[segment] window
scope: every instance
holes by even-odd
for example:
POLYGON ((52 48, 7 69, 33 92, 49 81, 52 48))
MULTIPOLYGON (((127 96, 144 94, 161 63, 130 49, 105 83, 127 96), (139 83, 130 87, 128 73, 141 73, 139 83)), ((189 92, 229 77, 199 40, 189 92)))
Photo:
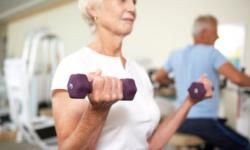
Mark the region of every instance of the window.
POLYGON ((244 25, 225 24, 223 25, 219 25, 218 28, 218 33, 219 37, 215 44, 215 47, 229 60, 233 65, 239 69, 241 69, 242 65, 243 55, 244 57, 245 41, 246 29, 244 25))

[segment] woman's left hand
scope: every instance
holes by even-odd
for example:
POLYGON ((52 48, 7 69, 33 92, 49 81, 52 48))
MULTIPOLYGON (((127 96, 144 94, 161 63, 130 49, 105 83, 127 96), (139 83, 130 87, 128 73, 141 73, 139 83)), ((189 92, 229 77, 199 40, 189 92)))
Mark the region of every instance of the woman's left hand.
POLYGON ((194 103, 194 104, 204 100, 212 97, 213 95, 213 87, 212 83, 208 78, 206 74, 204 74, 199 78, 198 82, 202 83, 204 86, 206 92, 204 98, 202 99, 193 99, 190 95, 190 97, 194 103))
POLYGON ((206 91, 205 99, 210 98, 213 96, 213 87, 212 83, 208 78, 206 74, 205 74, 200 77, 199 82, 203 83, 204 87, 205 87, 206 91))

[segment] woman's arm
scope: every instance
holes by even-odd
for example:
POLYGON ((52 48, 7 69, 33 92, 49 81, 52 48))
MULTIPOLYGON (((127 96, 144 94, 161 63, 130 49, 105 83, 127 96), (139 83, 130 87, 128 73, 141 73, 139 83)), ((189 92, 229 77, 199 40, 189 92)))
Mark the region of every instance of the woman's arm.
POLYGON ((61 150, 76 149, 74 150, 86 149, 90 149, 90 146, 95 146, 98 139, 100 133, 102 129, 108 113, 110 109, 104 109, 96 110, 89 104, 84 100, 74 100, 69 98, 67 91, 59 91, 54 94, 53 99, 53 114, 55 121, 55 123, 57 134, 59 149, 61 150))
POLYGON ((91 94, 89 94, 89 101, 83 99, 79 100, 69 98, 67 91, 63 90, 55 90, 53 94, 52 101, 53 112, 58 140, 59 150, 69 150, 73 149, 76 150, 91 149, 95 149, 97 143, 105 122, 110 109, 113 103, 114 103, 123 97, 122 92, 122 84, 119 79, 97 75, 91 79, 93 89, 91 94))
MULTIPOLYGON (((162 122, 158 127, 155 132, 149 140, 149 149, 152 150, 158 150, 162 149, 167 142, 168 142, 171 137, 176 131, 180 126, 183 121, 186 117, 188 113, 192 106, 199 102, 198 100, 193 99, 189 96, 188 95, 186 99, 179 109, 178 110, 165 118, 162 122)), ((200 83, 201 81, 204 85, 206 90, 206 93, 205 98, 208 98, 212 96, 212 84, 207 78, 204 74, 199 81, 200 83)))
POLYGON ((164 146, 169 140, 173 134, 174 134, 181 124, 186 117, 194 102, 193 101, 190 97, 187 97, 185 101, 179 109, 175 112, 166 117, 158 127, 155 132, 151 138, 149 142, 149 149, 152 150, 159 150, 163 148, 164 146))

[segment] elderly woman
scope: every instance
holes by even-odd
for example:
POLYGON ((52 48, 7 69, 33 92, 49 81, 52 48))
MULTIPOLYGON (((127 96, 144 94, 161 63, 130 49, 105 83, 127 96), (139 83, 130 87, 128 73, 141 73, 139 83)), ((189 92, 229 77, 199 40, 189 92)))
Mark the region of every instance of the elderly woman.
MULTIPOLYGON (((158 108, 153 99, 153 92, 151 83, 145 71, 133 61, 126 59, 122 53, 122 44, 124 37, 128 35, 132 30, 134 22, 136 18, 136 0, 79 0, 79 5, 83 16, 94 29, 94 39, 86 46, 67 57, 60 63, 55 74, 52 85, 53 112, 58 140, 59 149, 64 150, 97 149, 114 150, 151 149, 161 149, 167 141, 180 125, 191 107, 198 101, 193 99, 188 96, 180 109, 172 115, 164 120, 162 124, 158 126, 160 115, 158 108), (67 91, 67 83, 70 75, 75 73, 83 73, 88 75, 89 82, 91 80, 93 91, 83 100, 79 100, 71 99, 67 91), (123 96, 121 78, 130 78, 134 79, 137 87, 137 93, 132 101, 121 101, 123 96)), ((210 83, 205 76, 200 79, 204 83, 207 90, 207 96, 211 96, 210 83)))

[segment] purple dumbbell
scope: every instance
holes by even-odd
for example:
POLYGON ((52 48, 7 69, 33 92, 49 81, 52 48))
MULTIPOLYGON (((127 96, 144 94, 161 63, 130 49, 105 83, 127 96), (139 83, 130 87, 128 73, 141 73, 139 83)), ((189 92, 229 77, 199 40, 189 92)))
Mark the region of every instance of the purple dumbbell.
MULTIPOLYGON (((85 98, 86 95, 92 92, 92 85, 88 80, 87 76, 84 74, 72 74, 70 77, 70 78, 67 85, 68 91, 70 98, 74 98, 79 99, 85 98)), ((134 80, 132 79, 121 79, 123 88, 123 96, 122 100, 133 100, 134 97, 137 91, 136 85, 134 80)))
POLYGON ((189 88, 188 89, 189 94, 191 97, 192 98, 197 100, 201 100, 205 98, 206 92, 206 90, 203 83, 197 82, 193 82, 189 88))

